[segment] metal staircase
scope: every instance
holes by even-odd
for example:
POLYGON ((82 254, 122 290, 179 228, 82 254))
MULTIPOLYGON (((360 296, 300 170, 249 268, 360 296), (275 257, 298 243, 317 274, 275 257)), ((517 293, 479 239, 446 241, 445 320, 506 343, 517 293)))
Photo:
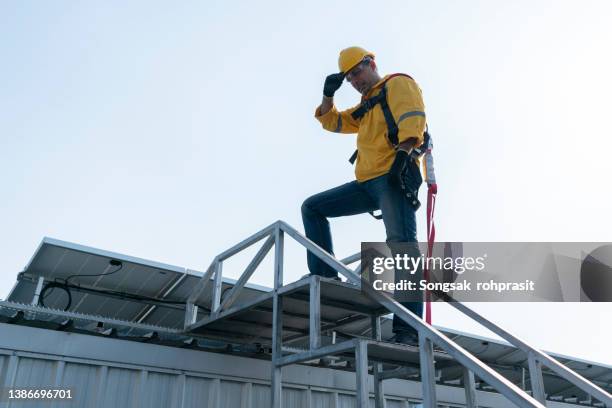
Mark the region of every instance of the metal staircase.
POLYGON ((246 341, 254 336, 268 340, 271 347, 272 370, 271 377, 271 407, 281 408, 282 368, 292 364, 317 361, 331 368, 354 370, 356 374, 356 399, 358 408, 369 407, 369 366, 373 369, 375 408, 384 408, 383 381, 390 378, 413 378, 418 375, 422 384, 423 407, 436 408, 436 367, 459 363, 463 368, 463 382, 467 407, 478 407, 475 376, 492 387, 518 407, 545 407, 547 402, 542 373, 543 366, 585 392, 604 406, 612 407, 612 396, 608 393, 548 355, 530 346, 462 304, 454 301, 449 304, 509 342, 528 356, 531 392, 526 392, 470 353, 434 327, 426 323, 385 293, 374 290, 370 284, 360 278, 360 266, 353 270, 347 266, 360 260, 360 253, 339 261, 283 221, 278 221, 217 256, 193 290, 187 302, 184 329, 186 334, 246 341), (283 279, 284 235, 288 235, 346 278, 346 283, 313 276, 285 285, 283 279), (419 331, 419 348, 381 341, 380 315, 393 313, 419 331), (274 290, 238 302, 242 289, 266 256, 274 246, 274 290), (225 260, 264 239, 265 241, 232 289, 222 295, 222 265, 225 260), (322 332, 342 333, 344 327, 364 319, 371 323, 370 337, 350 336, 322 336, 322 332), (211 300, 210 310, 203 319, 198 320, 198 298, 208 293, 211 300), (308 339, 307 345, 302 348, 291 345, 308 339))

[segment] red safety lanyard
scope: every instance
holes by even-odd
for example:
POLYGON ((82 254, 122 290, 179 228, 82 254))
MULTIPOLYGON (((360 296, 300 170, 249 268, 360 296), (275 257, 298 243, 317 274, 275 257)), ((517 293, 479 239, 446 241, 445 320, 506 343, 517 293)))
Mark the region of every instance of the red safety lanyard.
MULTIPOLYGON (((433 247, 435 240, 435 233, 434 214, 437 191, 437 184, 433 183, 428 186, 427 207, 427 239, 428 243, 427 256, 428 258, 432 257, 433 247)), ((425 314, 427 324, 432 324, 431 295, 430 291, 426 291, 425 296, 425 305, 426 307, 425 314)), ((424 277, 427 282, 429 282, 429 271, 427 267, 428 262, 425 263, 424 277)))

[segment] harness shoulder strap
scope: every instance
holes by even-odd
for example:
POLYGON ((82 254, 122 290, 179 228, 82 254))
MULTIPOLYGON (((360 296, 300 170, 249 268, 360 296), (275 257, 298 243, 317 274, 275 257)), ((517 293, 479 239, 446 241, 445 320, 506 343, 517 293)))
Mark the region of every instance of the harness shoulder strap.
POLYGON ((381 99, 380 104, 388 130, 387 136, 390 142, 395 149, 397 149, 399 142, 398 137, 399 129, 397 125, 387 101, 387 89, 385 85, 379 94, 384 96, 381 99))
POLYGON ((359 119, 372 109, 379 103, 382 103, 386 96, 386 83, 391 79, 398 76, 403 76, 412 79, 412 77, 406 74, 400 73, 396 73, 388 76, 381 85, 383 89, 378 94, 372 97, 366 99, 362 99, 360 106, 354 111, 350 115, 355 119, 359 119))
MULTIPOLYGON (((394 149, 399 145, 398 134, 399 130, 387 101, 387 92, 386 83, 391 79, 398 76, 403 76, 412 79, 412 77, 403 73, 396 73, 388 76, 383 82, 381 91, 376 95, 370 98, 364 99, 358 108, 350 114, 355 119, 359 119, 361 118, 378 104, 380 104, 388 130, 387 136, 394 149)), ((348 160, 353 165, 357 157, 358 151, 356 150, 348 160)))

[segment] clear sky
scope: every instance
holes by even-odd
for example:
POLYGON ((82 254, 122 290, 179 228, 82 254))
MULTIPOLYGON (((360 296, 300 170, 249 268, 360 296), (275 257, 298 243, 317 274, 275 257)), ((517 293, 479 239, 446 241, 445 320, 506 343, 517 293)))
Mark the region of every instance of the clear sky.
MULTIPOLYGON (((354 148, 354 136, 325 133, 313 117, 326 75, 337 71, 337 53, 347 46, 360 45, 374 51, 381 73, 408 72, 423 89, 429 125, 435 140, 439 192, 436 218, 439 241, 612 241, 609 177, 612 172, 609 110, 612 91, 611 25, 612 5, 609 1, 520 1, 258 2, 199 1, 161 2, 148 0, 126 2, 16 1, 0 3, 0 193, 1 298, 5 297, 44 235, 202 271, 216 254, 279 218, 301 229, 300 203, 309 195, 353 179, 352 168, 347 161, 354 148)), ((612 364, 611 303, 602 304, 480 304, 473 307, 539 348, 612 364)), ((360 241, 385 240, 383 225, 366 215, 332 221, 337 255, 344 256, 358 251, 360 241)), ((476 333, 485 332, 454 315, 445 305, 435 305, 433 323, 476 333)), ((288 248, 288 280, 306 274, 303 250, 288 248)), ((357 104, 359 95, 346 84, 337 94, 337 106, 344 108, 357 104)), ((269 268, 258 272, 253 281, 270 285, 272 274, 269 268)), ((420 211, 419 238, 424 241, 425 213, 420 211)), ((227 276, 238 277, 240 269, 226 268, 227 276)))

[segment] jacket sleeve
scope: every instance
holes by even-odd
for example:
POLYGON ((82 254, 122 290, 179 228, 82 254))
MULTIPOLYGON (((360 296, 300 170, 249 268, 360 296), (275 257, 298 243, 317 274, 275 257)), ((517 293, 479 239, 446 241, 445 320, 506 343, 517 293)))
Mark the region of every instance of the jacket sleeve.
POLYGON ((322 124, 323 128, 329 131, 337 133, 357 133, 359 129, 359 120, 352 119, 351 113, 358 107, 356 106, 344 111, 338 112, 335 105, 326 113, 321 116, 320 109, 320 105, 315 112, 315 118, 322 124))
POLYGON ((388 103, 399 130, 398 135, 398 141, 401 143, 412 137, 419 139, 416 146, 418 146, 423 143, 426 123, 425 109, 421 91, 415 80, 402 76, 398 76, 388 81, 387 86, 387 94, 388 103))

